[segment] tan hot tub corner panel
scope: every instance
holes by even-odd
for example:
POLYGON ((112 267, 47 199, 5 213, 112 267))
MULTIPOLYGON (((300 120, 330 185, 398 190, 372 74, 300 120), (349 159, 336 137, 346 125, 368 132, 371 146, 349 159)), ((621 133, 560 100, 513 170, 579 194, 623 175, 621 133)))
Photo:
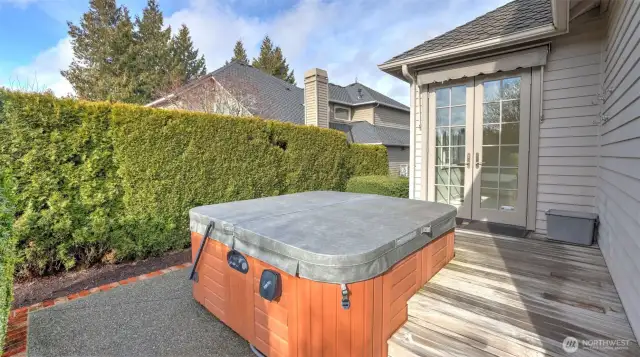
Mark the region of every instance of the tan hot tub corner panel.
MULTIPOLYGON (((368 280, 347 284, 351 306, 347 311, 342 308, 340 285, 319 282, 292 276, 261 261, 245 255, 249 265, 248 273, 244 274, 229 267, 226 258, 229 247, 212 239, 207 242, 197 267, 199 281, 193 285, 193 295, 199 303, 269 357, 378 357, 387 356, 387 339, 407 321, 407 301, 434 275, 454 257, 454 231, 450 230, 418 251, 411 254, 383 274, 368 280), (282 278, 282 296, 271 303, 259 296, 259 280, 264 268, 279 272, 282 278)), ((202 238, 199 233, 192 233, 192 255, 194 259, 202 238)))

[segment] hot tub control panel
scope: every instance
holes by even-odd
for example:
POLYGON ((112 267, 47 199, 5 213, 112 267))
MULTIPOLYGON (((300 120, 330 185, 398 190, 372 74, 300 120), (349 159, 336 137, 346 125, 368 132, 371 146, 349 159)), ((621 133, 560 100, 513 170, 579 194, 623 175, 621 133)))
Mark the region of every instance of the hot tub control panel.
POLYGON ((248 273, 249 267, 248 262, 244 256, 236 251, 232 250, 228 252, 227 257, 228 265, 232 268, 244 274, 248 273))
POLYGON ((282 292, 281 282, 281 278, 279 273, 274 271, 265 269, 262 273, 260 281, 260 296, 269 301, 279 298, 282 292))

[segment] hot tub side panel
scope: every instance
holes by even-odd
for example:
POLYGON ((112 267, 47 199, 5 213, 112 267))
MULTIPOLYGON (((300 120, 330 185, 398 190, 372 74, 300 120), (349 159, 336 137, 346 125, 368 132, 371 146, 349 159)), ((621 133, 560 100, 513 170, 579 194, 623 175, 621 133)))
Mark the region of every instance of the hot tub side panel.
MULTIPOLYGON (((225 261, 229 248, 216 240, 208 240, 197 267, 199 282, 194 284, 193 292, 195 299, 217 317, 269 357, 331 357, 335 356, 378 357, 387 356, 387 341, 395 331, 407 321, 407 301, 414 294, 453 257, 454 233, 450 231, 404 259, 382 275, 369 280, 348 284, 351 307, 345 311, 341 306, 341 293, 339 284, 322 283, 292 276, 250 256, 245 256, 249 264, 249 273, 243 274, 230 268, 225 261), (282 296, 271 303, 259 296, 259 280, 264 268, 279 272, 282 278, 282 296)), ((202 236, 192 232, 192 243, 194 260, 202 236)))

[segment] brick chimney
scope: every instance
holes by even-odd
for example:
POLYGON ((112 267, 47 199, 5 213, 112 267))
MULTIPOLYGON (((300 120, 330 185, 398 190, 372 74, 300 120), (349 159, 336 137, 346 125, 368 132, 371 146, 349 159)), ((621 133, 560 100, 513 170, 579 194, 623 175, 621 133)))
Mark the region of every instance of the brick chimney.
POLYGON ((329 124, 328 84, 328 73, 324 70, 315 68, 305 72, 304 79, 305 125, 309 125, 328 128, 329 124))

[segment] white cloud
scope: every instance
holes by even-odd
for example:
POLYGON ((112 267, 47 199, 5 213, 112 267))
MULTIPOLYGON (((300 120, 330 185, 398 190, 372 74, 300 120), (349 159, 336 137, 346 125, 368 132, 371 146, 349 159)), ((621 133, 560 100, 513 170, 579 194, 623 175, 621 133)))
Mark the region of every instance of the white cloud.
POLYGON ((51 89, 57 96, 62 96, 73 93, 72 85, 60 74, 60 71, 67 68, 72 61, 73 55, 71 43, 69 38, 64 38, 58 42, 55 46, 40 53, 30 64, 18 67, 13 70, 10 77, 4 85, 18 89, 33 90, 38 90, 51 89))
MULTIPOLYGON (((327 69, 331 82, 343 85, 358 81, 394 98, 404 103, 409 102, 409 91, 406 83, 380 71, 376 65, 432 37, 464 23, 502 4, 507 0, 453 0, 446 2, 435 0, 400 0, 393 2, 362 0, 331 2, 316 0, 302 0, 292 7, 263 18, 247 15, 234 10, 235 0, 190 0, 184 7, 167 18, 166 23, 176 31, 183 22, 190 28, 194 44, 206 57, 208 70, 213 70, 223 65, 232 55, 232 49, 237 39, 242 39, 250 57, 257 56, 261 41, 265 34, 269 34, 276 45, 281 46, 291 68, 295 70, 297 82, 301 85, 304 71, 314 67, 327 69)), ((14 69, 7 84, 37 81, 38 88, 51 88, 58 96, 72 92, 72 87, 60 74, 60 70, 68 68, 72 60, 72 50, 69 38, 63 38, 57 45, 42 52, 29 64, 14 69)), ((7 3, 26 6, 38 0, 0 0, 0 4, 7 3)), ((61 0, 47 0, 57 4, 61 0)))
POLYGON ((260 43, 265 34, 269 34, 273 41, 281 47, 291 67, 295 70, 297 82, 302 83, 304 70, 316 67, 328 69, 330 82, 343 85, 352 83, 355 79, 404 103, 409 102, 409 91, 406 83, 380 71, 376 65, 432 37, 464 23, 502 4, 505 0, 482 1, 458 0, 448 2, 416 0, 403 0, 392 2, 361 0, 337 2, 324 2, 316 0, 302 0, 295 6, 265 20, 241 14, 233 10, 229 4, 214 0, 192 0, 185 8, 173 14, 167 21, 175 31, 183 22, 189 27, 195 44, 206 57, 208 70, 213 70, 223 65, 232 55, 232 49, 237 39, 242 39, 250 57, 257 55, 260 43))

